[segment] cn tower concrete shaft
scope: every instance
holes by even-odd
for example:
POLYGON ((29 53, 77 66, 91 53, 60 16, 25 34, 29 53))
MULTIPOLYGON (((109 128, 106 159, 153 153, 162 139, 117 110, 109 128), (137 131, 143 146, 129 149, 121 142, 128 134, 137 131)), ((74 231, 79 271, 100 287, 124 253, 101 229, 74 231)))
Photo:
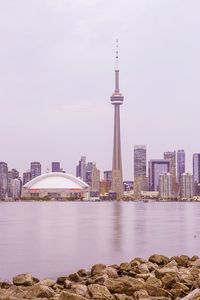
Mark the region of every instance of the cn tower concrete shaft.
POLYGON ((117 200, 120 200, 123 196, 123 187, 122 168, 121 148, 120 128, 120 104, 115 104, 114 107, 114 133, 113 154, 112 173, 112 189, 115 193, 116 191, 116 196, 117 200))

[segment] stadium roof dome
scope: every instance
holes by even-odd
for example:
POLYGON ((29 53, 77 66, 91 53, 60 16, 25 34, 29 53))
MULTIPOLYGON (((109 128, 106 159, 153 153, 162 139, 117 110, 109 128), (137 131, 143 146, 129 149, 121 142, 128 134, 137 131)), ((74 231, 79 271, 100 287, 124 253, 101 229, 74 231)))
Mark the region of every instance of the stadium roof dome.
POLYGON ((58 189, 79 190, 84 190, 88 188, 89 186, 84 182, 80 179, 72 175, 66 173, 58 172, 53 172, 49 173, 46 173, 39 176, 26 183, 23 187, 26 189, 35 190, 53 190, 58 189))

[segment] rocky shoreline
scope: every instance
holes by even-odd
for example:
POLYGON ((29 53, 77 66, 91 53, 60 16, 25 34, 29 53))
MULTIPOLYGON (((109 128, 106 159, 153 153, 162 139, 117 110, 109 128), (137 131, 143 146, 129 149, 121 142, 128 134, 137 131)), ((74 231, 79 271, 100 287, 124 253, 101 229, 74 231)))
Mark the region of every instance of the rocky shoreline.
POLYGON ((188 300, 200 300, 200 258, 197 256, 189 257, 185 255, 176 256, 169 258, 163 255, 154 254, 149 259, 135 258, 129 262, 124 262, 118 265, 107 266, 103 264, 97 264, 93 266, 90 271, 82 269, 70 275, 60 277, 56 280, 48 279, 39 280, 28 273, 15 276, 12 283, 5 281, 0 283, 0 300, 21 300, 25 299, 50 300, 81 300, 92 299, 99 300, 140 300, 138 299, 148 300, 152 299, 157 300, 183 299, 188 300))

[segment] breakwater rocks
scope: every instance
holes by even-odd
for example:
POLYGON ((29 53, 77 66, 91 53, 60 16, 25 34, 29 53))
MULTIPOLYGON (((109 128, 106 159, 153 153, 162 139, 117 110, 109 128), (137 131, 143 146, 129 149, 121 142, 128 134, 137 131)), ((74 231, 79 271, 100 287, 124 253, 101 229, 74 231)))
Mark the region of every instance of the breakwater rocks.
POLYGON ((157 300, 182 299, 189 300, 196 299, 200 300, 200 259, 197 255, 190 258, 184 255, 180 256, 176 256, 169 258, 162 255, 152 255, 148 260, 141 258, 135 258, 129 262, 124 262, 119 265, 115 265, 107 266, 103 264, 97 264, 92 267, 90 271, 82 269, 75 273, 67 276, 60 277, 56 280, 49 279, 39 280, 35 278, 29 273, 16 276, 13 279, 13 283, 5 282, 0 282, 0 300, 20 300, 24 299, 51 300, 84 300, 88 299, 103 300, 130 300, 139 299, 148 300, 153 299, 157 300))

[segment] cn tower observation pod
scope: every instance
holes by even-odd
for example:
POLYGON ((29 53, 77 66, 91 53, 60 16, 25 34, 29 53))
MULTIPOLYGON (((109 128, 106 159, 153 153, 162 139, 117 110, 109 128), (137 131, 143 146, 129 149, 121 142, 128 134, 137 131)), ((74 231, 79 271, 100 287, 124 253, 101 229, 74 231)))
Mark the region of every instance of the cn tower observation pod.
POLYGON ((52 172, 50 173, 43 174, 33 179, 25 184, 22 189, 22 199, 50 199, 48 200, 55 199, 67 199, 71 200, 76 199, 82 199, 87 200, 89 197, 89 186, 84 182, 80 179, 72 175, 66 173, 58 172, 52 172))

